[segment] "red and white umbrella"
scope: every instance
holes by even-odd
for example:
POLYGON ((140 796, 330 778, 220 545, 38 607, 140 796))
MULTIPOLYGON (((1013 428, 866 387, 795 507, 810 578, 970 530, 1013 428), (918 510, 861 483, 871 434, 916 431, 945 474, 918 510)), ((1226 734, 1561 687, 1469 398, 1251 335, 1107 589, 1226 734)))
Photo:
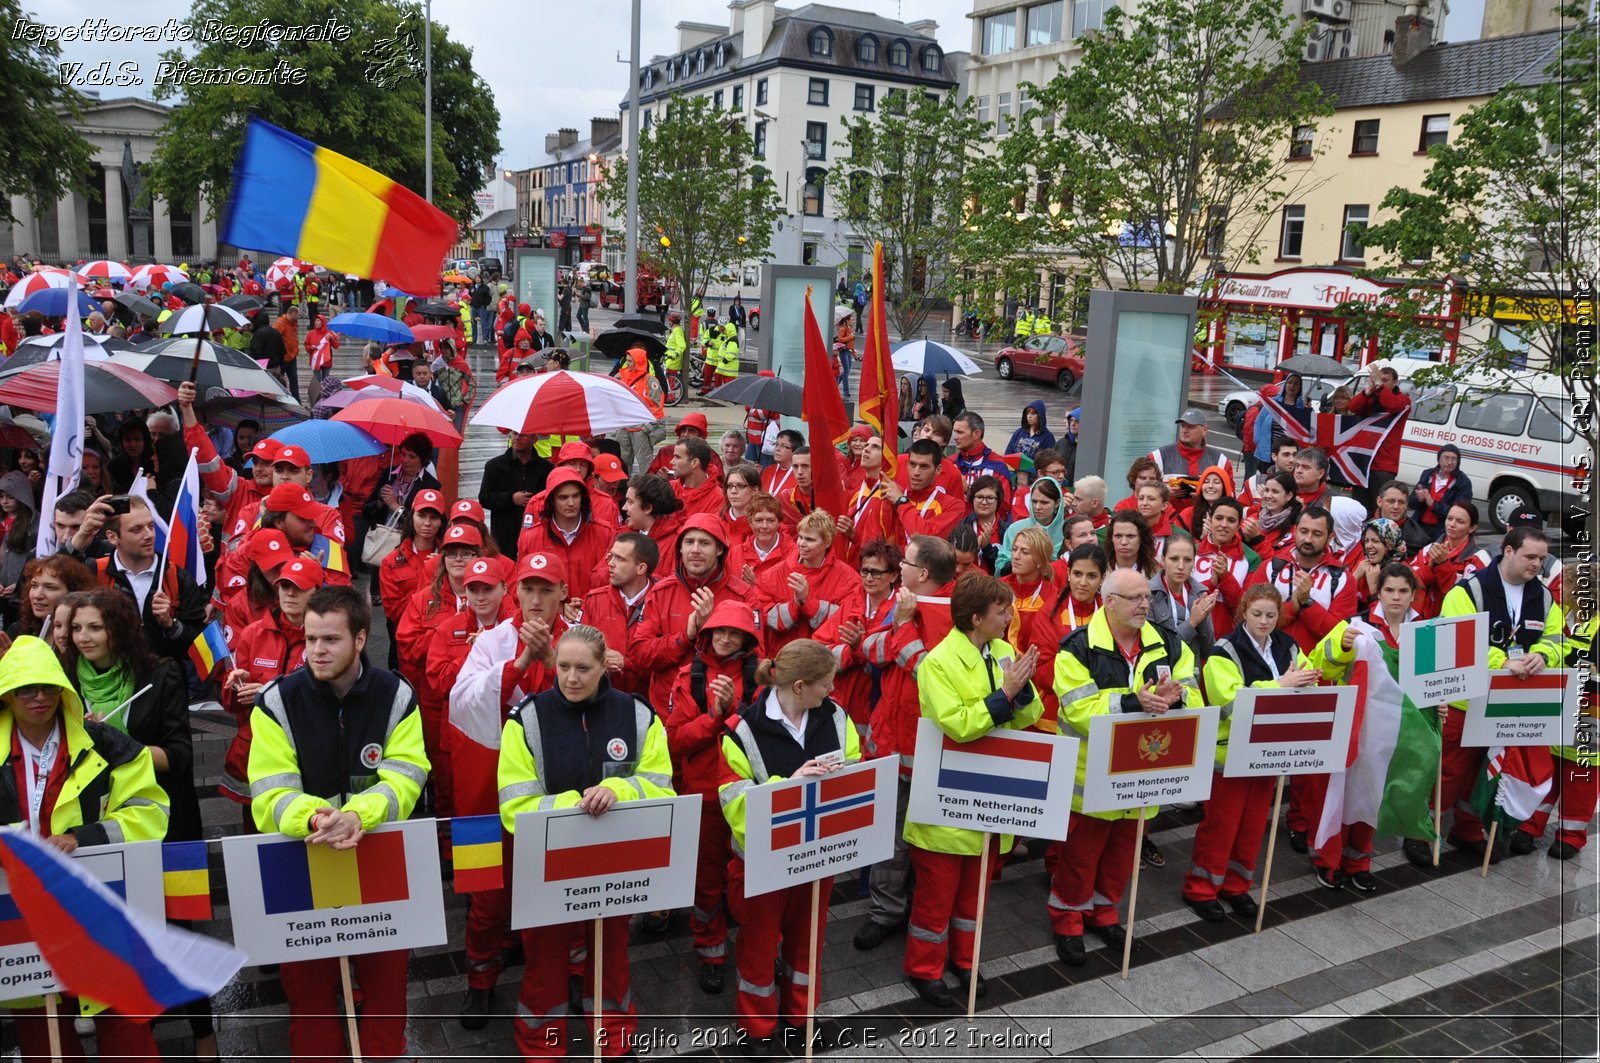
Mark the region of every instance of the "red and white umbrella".
POLYGON ((410 435, 420 433, 426 436, 437 446, 449 448, 461 446, 462 438, 446 415, 439 411, 402 398, 385 396, 362 399, 335 413, 331 419, 356 425, 366 430, 381 442, 392 446, 399 444, 410 435))
POLYGON ((281 283, 290 282, 299 274, 307 272, 312 268, 309 264, 290 256, 284 256, 274 261, 265 272, 266 281, 269 285, 276 286, 281 283))
POLYGON ((111 260, 95 260, 79 266, 75 271, 81 280, 86 282, 97 277, 110 282, 127 282, 132 276, 132 270, 125 264, 111 260))
POLYGON ((639 396, 619 381, 606 375, 563 370, 526 376, 509 382, 494 393, 471 419, 471 423, 502 428, 519 433, 595 435, 649 423, 657 419, 639 396))
POLYGON ((363 397, 381 397, 380 393, 385 393, 438 410, 444 409, 428 390, 390 376, 379 374, 370 374, 344 380, 345 387, 353 390, 363 397))
POLYGON ((188 273, 176 266, 159 264, 148 264, 135 269, 127 282, 127 286, 145 290, 158 289, 165 283, 179 284, 189 281, 188 273))
POLYGON ((46 268, 27 275, 9 289, 4 302, 4 307, 11 308, 19 306, 24 299, 35 293, 54 288, 68 288, 71 275, 69 270, 55 268, 46 268))

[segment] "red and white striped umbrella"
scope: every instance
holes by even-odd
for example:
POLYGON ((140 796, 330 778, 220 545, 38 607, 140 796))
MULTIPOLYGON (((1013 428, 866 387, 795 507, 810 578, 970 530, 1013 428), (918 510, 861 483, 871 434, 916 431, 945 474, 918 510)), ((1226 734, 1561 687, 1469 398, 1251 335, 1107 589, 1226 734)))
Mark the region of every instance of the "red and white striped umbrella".
POLYGON ((67 269, 47 268, 29 274, 23 278, 8 291, 3 305, 8 308, 18 307, 29 295, 53 288, 68 288, 71 273, 67 269))
POLYGON ((507 383, 488 399, 470 421, 474 424, 487 425, 522 433, 595 435, 649 423, 657 419, 637 394, 616 379, 597 373, 562 371, 525 376, 507 383))
POLYGON ((95 260, 79 266, 75 271, 81 280, 86 281, 97 278, 112 282, 127 282, 132 276, 132 270, 125 264, 111 260, 95 260))
POLYGON ((285 281, 292 282, 293 278, 303 270, 303 263, 299 260, 288 256, 277 259, 265 272, 266 283, 274 286, 285 281))
POLYGON ((148 264, 135 269, 127 282, 127 286, 144 290, 158 289, 164 284, 169 282, 175 284, 184 283, 189 280, 188 274, 177 266, 158 264, 148 264))

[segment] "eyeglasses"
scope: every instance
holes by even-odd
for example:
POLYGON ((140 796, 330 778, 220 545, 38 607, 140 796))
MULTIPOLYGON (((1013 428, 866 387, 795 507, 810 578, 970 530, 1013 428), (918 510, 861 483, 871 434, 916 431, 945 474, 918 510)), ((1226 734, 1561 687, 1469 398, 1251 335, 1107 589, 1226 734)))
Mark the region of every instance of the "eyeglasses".
POLYGON ((47 684, 35 684, 14 688, 12 692, 19 701, 29 701, 40 700, 50 697, 59 691, 59 687, 47 684))
POLYGON ((867 568, 863 568, 859 571, 863 577, 880 577, 889 575, 890 571, 885 569, 867 568))
POLYGON ((1148 593, 1139 595, 1129 595, 1116 592, 1105 592, 1108 596, 1121 598, 1137 605, 1141 604, 1146 605, 1150 604, 1152 600, 1152 596, 1148 593))

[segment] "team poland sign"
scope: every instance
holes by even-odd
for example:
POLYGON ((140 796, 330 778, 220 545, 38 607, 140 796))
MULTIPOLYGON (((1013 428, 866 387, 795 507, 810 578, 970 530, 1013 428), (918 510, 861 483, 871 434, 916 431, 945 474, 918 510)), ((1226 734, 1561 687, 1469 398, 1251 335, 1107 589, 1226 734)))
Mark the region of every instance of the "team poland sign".
POLYGON ((760 895, 891 858, 894 844, 897 761, 887 756, 842 768, 825 776, 789 779, 746 789, 745 875, 747 895, 760 895))

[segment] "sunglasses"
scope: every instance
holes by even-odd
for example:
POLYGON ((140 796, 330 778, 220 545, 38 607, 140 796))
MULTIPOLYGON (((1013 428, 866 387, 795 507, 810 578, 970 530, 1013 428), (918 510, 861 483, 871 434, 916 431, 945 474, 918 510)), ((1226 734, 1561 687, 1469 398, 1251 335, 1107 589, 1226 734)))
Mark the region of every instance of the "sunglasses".
POLYGON ((52 696, 58 692, 60 688, 56 686, 47 684, 33 684, 14 688, 12 693, 20 701, 29 701, 40 700, 52 696))

